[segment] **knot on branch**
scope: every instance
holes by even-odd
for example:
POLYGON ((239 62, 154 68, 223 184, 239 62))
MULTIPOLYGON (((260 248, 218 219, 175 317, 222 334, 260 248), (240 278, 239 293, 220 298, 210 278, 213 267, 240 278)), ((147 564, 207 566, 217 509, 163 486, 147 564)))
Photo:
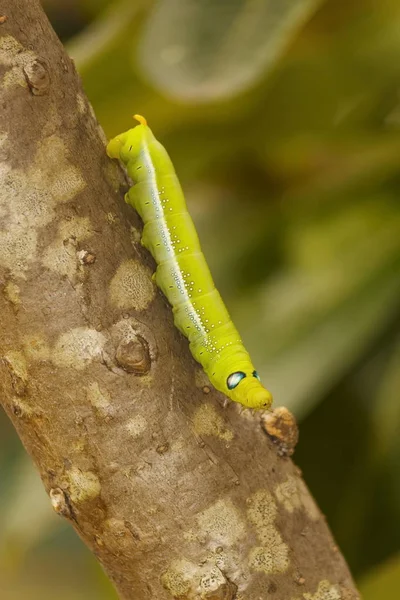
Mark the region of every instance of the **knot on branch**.
POLYGON ((56 513, 69 519, 73 518, 71 507, 68 499, 64 491, 60 488, 52 488, 49 493, 51 502, 53 508, 56 513))
POLYGON ((298 427, 294 416, 286 407, 279 407, 269 413, 265 414, 261 417, 261 423, 264 430, 268 436, 275 445, 280 456, 290 456, 293 454, 298 441, 299 436, 298 427))
POLYGON ((115 358, 118 365, 128 372, 141 376, 149 372, 151 365, 151 361, 148 344, 141 336, 137 335, 131 339, 126 339, 121 341, 117 348, 115 358))
POLYGON ((30 89, 34 95, 45 95, 47 92, 50 85, 50 79, 48 71, 46 66, 41 60, 36 59, 27 64, 23 67, 23 71, 28 85, 30 89))
POLYGON ((82 265, 93 265, 96 260, 96 255, 93 253, 86 250, 80 250, 77 254, 79 260, 82 265))
POLYGON ((236 598, 237 586, 232 582, 225 578, 225 576, 221 573, 223 580, 211 580, 210 589, 203 594, 204 600, 233 600, 236 598))

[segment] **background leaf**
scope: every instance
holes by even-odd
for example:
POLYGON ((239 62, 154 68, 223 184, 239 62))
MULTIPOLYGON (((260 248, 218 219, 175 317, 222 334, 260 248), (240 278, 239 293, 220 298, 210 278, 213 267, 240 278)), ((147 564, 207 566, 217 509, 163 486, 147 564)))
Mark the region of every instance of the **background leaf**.
POLYGON ((232 0, 228 2, 215 2, 211 0, 160 0, 147 22, 139 48, 139 65, 142 72, 157 89, 171 97, 199 103, 229 97, 244 91, 267 74, 277 61, 293 36, 320 4, 320 0, 232 0))

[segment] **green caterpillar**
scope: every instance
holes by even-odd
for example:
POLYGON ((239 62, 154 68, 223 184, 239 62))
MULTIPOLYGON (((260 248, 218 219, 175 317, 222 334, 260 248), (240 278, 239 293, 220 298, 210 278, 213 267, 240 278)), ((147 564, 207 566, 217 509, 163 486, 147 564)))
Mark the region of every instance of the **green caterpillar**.
POLYGON ((239 335, 215 286, 200 246, 196 230, 187 209, 182 190, 171 161, 165 149, 155 138, 144 117, 135 115, 140 124, 112 139, 107 146, 107 153, 112 158, 118 158, 126 165, 128 173, 134 182, 124 199, 135 208, 144 222, 142 243, 152 254, 157 264, 155 280, 173 308, 175 326, 189 339, 191 353, 202 366, 214 387, 222 392, 232 400, 252 409, 267 409, 272 403, 271 394, 263 386, 239 335))

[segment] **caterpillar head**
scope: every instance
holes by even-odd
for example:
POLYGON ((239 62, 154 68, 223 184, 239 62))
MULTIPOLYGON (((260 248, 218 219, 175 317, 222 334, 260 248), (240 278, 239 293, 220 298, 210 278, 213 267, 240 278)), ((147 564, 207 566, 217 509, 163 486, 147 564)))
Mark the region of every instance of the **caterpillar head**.
POLYGON ((256 371, 252 367, 251 369, 239 370, 233 372, 228 375, 226 379, 226 389, 225 394, 234 401, 238 402, 249 408, 265 410, 269 408, 272 402, 272 397, 269 391, 264 388, 256 371))
POLYGON ((115 158, 119 159, 126 164, 132 159, 136 158, 140 153, 141 148, 145 139, 148 141, 155 139, 150 129, 147 125, 146 119, 140 115, 134 115, 134 118, 139 121, 139 125, 132 128, 125 132, 118 135, 109 141, 107 148, 107 153, 110 158, 115 158))

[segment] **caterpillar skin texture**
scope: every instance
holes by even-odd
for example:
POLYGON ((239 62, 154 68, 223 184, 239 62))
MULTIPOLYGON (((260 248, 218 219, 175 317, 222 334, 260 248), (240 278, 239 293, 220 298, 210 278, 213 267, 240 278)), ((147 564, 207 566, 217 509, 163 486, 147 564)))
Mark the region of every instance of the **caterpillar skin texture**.
POLYGON ((222 392, 232 400, 252 409, 267 409, 272 403, 271 394, 262 386, 250 358, 215 286, 200 246, 196 230, 187 209, 182 190, 171 161, 165 149, 155 138, 143 117, 135 115, 140 124, 112 139, 107 146, 107 152, 110 157, 120 159, 126 166, 134 185, 125 196, 125 200, 134 207, 144 222, 142 243, 152 254, 157 264, 155 281, 172 306, 175 326, 189 339, 191 353, 202 366, 214 387, 222 392))

